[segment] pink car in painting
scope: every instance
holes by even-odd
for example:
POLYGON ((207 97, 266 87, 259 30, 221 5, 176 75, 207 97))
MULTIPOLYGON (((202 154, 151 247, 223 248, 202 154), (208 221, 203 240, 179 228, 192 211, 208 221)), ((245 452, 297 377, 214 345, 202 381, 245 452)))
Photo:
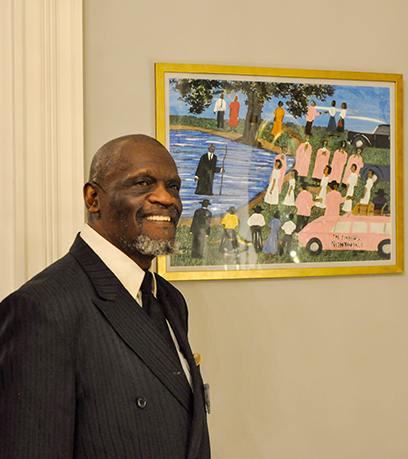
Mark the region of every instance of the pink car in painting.
POLYGON ((349 213, 342 216, 323 216, 318 218, 307 225, 298 235, 299 242, 312 254, 318 255, 324 250, 352 250, 377 251, 380 256, 385 259, 389 259, 391 255, 391 220, 390 216, 360 216, 349 213))

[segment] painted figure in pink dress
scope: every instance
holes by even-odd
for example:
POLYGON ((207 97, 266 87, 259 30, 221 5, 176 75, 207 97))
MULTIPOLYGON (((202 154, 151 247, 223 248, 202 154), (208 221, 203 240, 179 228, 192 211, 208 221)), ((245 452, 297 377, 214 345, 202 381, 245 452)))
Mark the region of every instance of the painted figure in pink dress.
POLYGON ((344 166, 346 165, 348 157, 348 153, 345 149, 346 145, 346 141, 342 141, 340 148, 335 151, 333 157, 331 165, 332 169, 332 172, 330 176, 330 181, 335 181, 339 184, 341 183, 341 179, 343 174, 344 166))
POLYGON ((309 141, 309 136, 306 136, 305 142, 301 143, 298 148, 296 152, 296 160, 294 168, 297 172, 302 182, 308 175, 309 168, 312 152, 312 147, 309 141))
POLYGON ((322 148, 318 149, 316 156, 315 163, 312 175, 312 178, 320 182, 323 176, 323 172, 325 168, 328 164, 329 163, 330 155, 331 154, 327 147, 328 141, 324 139, 322 148))
POLYGON ((317 112, 316 107, 316 103, 313 99, 310 103, 306 117, 305 134, 307 135, 311 135, 311 131, 313 123, 316 117, 321 115, 323 113, 321 112, 317 112))
POLYGON ((331 191, 327 193, 325 201, 326 208, 324 216, 339 216, 340 212, 340 205, 346 201, 347 197, 345 195, 344 198, 338 190, 339 183, 335 181, 331 181, 329 184, 331 191))
POLYGON ((305 181, 302 185, 302 191, 298 195, 296 199, 295 204, 297 208, 297 219, 296 232, 301 231, 307 224, 309 220, 311 213, 312 207, 316 206, 311 193, 310 193, 308 184, 305 181))
POLYGON ((357 151, 349 157, 342 181, 343 184, 347 184, 348 179, 351 171, 351 165, 354 164, 356 165, 356 169, 355 173, 357 174, 357 182, 360 172, 361 168, 363 167, 364 163, 362 156, 362 149, 357 147, 357 151))

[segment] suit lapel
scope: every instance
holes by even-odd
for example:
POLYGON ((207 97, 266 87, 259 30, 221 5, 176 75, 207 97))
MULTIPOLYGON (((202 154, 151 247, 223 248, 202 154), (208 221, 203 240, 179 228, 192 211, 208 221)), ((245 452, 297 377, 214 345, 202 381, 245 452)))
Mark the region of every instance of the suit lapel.
POLYGON ((71 253, 77 260, 88 275, 95 288, 98 295, 92 300, 118 334, 181 403, 188 411, 191 407, 191 389, 184 375, 180 370, 180 365, 175 355, 169 350, 168 346, 155 327, 151 320, 140 307, 119 281, 90 247, 78 236, 71 249, 71 253))
POLYGON ((180 308, 185 305, 180 305, 180 298, 165 288, 166 285, 160 277, 156 276, 158 288, 158 295, 161 303, 165 309, 166 316, 173 330, 179 344, 181 350, 189 365, 192 378, 192 383, 194 396, 193 413, 189 446, 188 459, 196 458, 203 438, 203 434, 206 429, 206 421, 204 404, 203 383, 200 373, 196 365, 192 351, 188 341, 187 334, 182 322, 175 314, 172 305, 179 304, 180 308))

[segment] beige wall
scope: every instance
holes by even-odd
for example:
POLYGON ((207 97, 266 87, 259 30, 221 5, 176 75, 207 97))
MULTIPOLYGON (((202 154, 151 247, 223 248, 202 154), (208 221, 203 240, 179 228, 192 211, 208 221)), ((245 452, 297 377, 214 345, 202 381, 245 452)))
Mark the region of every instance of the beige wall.
MULTIPOLYGON (((190 334, 194 349, 204 356, 202 372, 212 388, 212 413, 209 418, 214 459, 399 459, 408 458, 408 287, 406 274, 326 278, 245 280, 237 281, 177 282, 177 286, 186 296, 190 309, 190 334)), ((406 4, 400 0, 377 3, 366 0, 266 2, 262 1, 206 1, 84 0, 85 133, 86 165, 98 147, 111 138, 134 132, 155 134, 154 93, 154 62, 219 64, 293 68, 408 73, 408 35, 406 27, 406 4)))

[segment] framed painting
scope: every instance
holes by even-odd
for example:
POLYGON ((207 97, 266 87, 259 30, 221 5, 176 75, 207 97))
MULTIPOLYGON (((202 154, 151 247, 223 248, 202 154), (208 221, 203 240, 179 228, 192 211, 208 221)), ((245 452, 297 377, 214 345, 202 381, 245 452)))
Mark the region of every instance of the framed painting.
POLYGON ((157 269, 159 274, 170 280, 232 279, 388 273, 403 273, 402 75, 392 74, 157 63, 155 67, 156 85, 156 137, 168 148, 176 163, 182 180, 181 195, 183 211, 177 231, 178 253, 158 259, 157 269))

